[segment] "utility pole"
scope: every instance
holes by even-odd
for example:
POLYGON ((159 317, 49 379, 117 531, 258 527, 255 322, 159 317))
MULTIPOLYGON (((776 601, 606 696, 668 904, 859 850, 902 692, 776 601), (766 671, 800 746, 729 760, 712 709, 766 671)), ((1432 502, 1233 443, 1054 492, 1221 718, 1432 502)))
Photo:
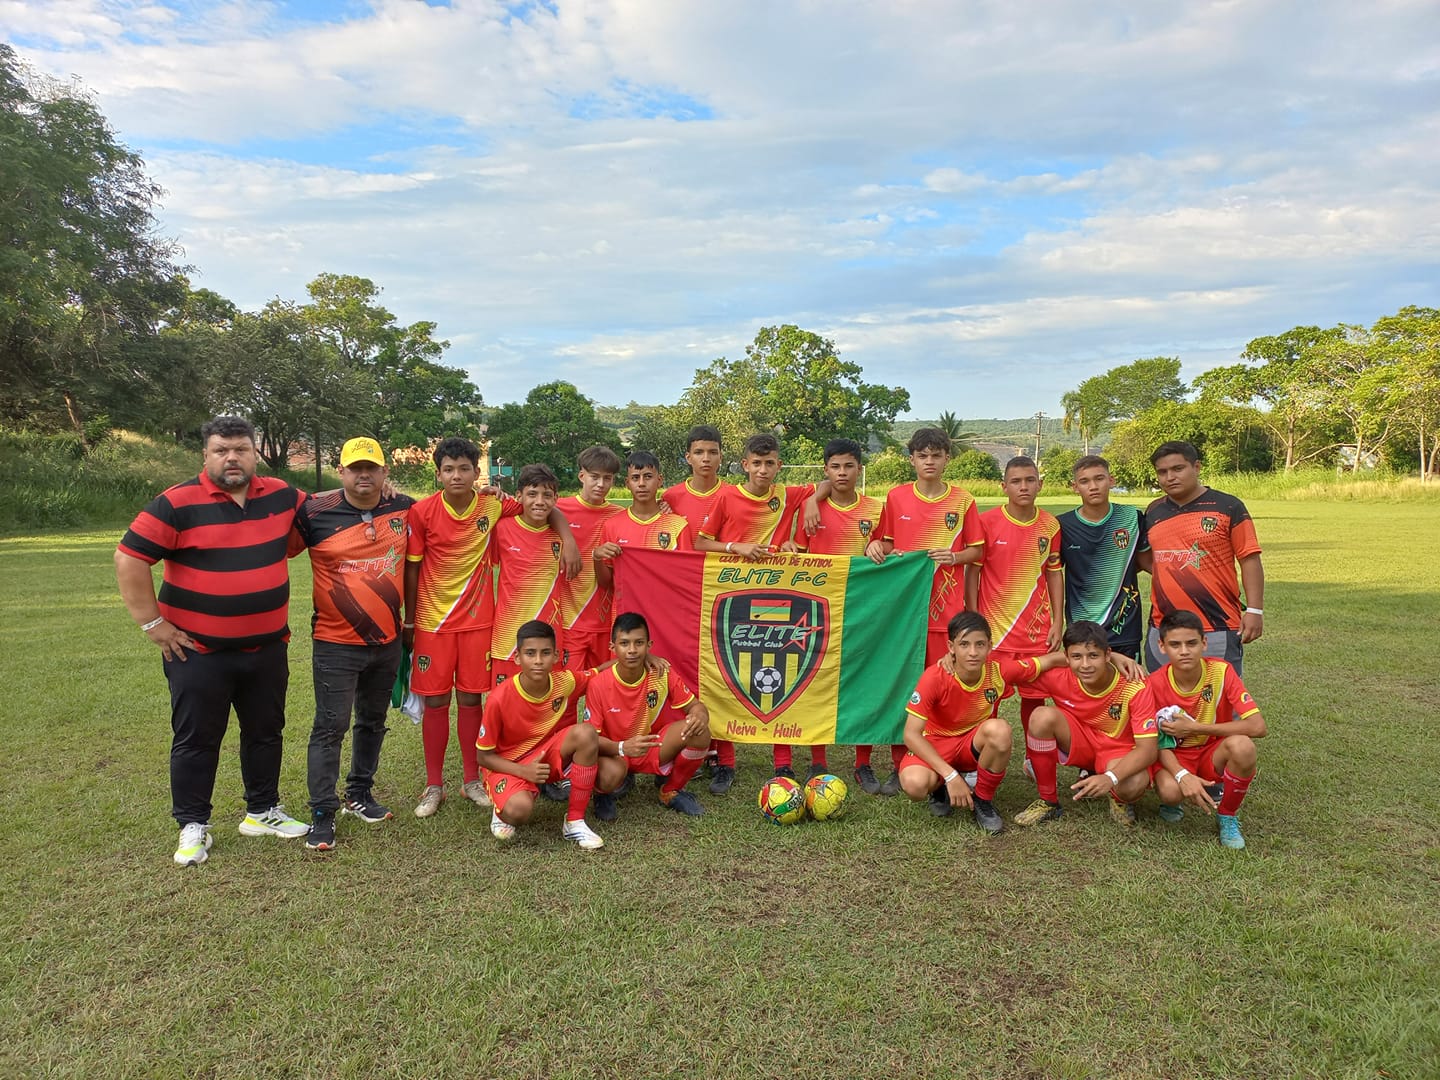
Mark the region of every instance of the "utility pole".
POLYGON ((1044 416, 1044 412, 1037 412, 1034 418, 1036 422, 1035 443, 1035 459, 1038 463, 1041 455, 1041 449, 1042 429, 1044 416))

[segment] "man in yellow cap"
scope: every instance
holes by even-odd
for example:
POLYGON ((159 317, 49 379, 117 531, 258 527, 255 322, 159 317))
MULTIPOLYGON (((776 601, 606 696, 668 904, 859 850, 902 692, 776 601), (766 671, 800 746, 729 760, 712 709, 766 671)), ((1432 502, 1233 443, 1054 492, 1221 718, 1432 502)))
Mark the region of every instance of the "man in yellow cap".
POLYGON ((348 440, 342 447, 339 472, 343 488, 315 494, 296 511, 293 552, 302 544, 309 549, 313 572, 313 666, 316 709, 306 762, 313 823, 305 844, 313 850, 331 850, 336 844, 336 813, 351 814, 366 822, 380 822, 394 815, 372 795, 392 689, 401 659, 402 610, 407 518, 413 498, 388 490, 385 455, 376 440, 363 436, 348 440), (342 802, 337 792, 342 742, 354 716, 351 765, 342 802))

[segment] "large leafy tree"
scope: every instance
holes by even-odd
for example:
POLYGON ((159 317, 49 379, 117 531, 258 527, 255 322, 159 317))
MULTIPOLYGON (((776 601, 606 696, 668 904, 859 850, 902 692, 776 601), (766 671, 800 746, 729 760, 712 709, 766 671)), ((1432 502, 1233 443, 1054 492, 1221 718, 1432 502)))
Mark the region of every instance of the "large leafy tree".
POLYGON ((1373 335, 1384 351, 1385 369, 1382 407, 1390 409, 1417 453, 1419 473, 1423 483, 1435 472, 1440 456, 1440 309, 1407 306, 1394 315, 1380 318, 1372 328, 1373 335))
POLYGON ((1064 411, 1063 428, 1068 433, 1075 429, 1081 435, 1086 452, 1097 435, 1123 420, 1129 419, 1162 402, 1176 402, 1185 400, 1186 388, 1179 378, 1180 359, 1172 357, 1151 357, 1112 368, 1103 374, 1086 379, 1074 390, 1063 395, 1061 402, 1064 411))
POLYGON ((156 333, 162 314, 184 294, 174 244, 156 235, 153 208, 161 190, 146 176, 141 157, 121 144, 94 103, 76 87, 40 77, 23 66, 10 46, 0 44, 0 410, 31 422, 68 426, 81 433, 128 370, 123 346, 156 333))
POLYGON ((1153 482, 1154 472, 1149 457, 1161 443, 1176 439, 1189 441, 1199 449, 1207 467, 1217 471, 1268 471, 1274 466, 1270 440, 1256 410, 1210 399, 1202 399, 1196 402, 1162 401, 1116 425, 1106 448, 1106 455, 1118 480, 1130 486, 1144 487, 1153 482))
POLYGON ((517 471, 526 464, 542 463, 551 467, 564 486, 572 486, 579 480, 576 459, 581 451, 592 445, 607 445, 619 452, 621 448, 616 434, 597 419, 593 402, 581 394, 573 384, 563 381, 554 381, 534 387, 528 394, 524 403, 507 403, 494 412, 489 421, 489 433, 493 441, 492 454, 517 471))

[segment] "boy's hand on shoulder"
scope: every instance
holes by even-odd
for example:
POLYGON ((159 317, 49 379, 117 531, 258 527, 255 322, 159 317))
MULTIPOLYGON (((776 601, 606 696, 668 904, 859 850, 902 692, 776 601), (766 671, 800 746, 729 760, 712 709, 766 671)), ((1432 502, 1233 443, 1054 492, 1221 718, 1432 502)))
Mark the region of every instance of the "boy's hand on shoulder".
MULTIPOLYGON (((1147 674, 1143 667, 1132 657, 1111 653, 1111 661, 1123 678, 1129 681, 1145 681, 1147 674)), ((1058 643, 1052 647, 1052 651, 1058 651, 1060 647, 1058 643)))
POLYGON ((865 549, 865 556, 873 562, 877 564, 883 564, 886 558, 886 553, 883 541, 877 539, 869 542, 865 549))
POLYGON ((560 558, 562 571, 565 578, 572 579, 579 575, 581 571, 582 561, 578 546, 572 537, 562 538, 562 546, 560 558))
POLYGON ((646 657, 645 665, 647 669, 658 677, 667 674, 671 666, 668 661, 660 657, 651 654, 646 657))

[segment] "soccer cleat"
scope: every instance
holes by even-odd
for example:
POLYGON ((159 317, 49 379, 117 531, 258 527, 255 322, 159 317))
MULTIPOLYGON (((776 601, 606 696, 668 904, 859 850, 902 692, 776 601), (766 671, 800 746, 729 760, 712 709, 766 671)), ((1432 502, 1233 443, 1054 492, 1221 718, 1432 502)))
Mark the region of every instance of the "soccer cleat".
POLYGON ((596 850, 605 846, 602 838, 592 830, 584 820, 566 820, 562 825, 562 837, 575 842, 584 850, 596 850))
POLYGON ((496 812, 492 811, 492 816, 490 824, 490 830, 494 838, 499 841, 508 843, 514 839, 516 834, 516 827, 502 820, 496 812))
MULTIPOLYGON (((627 771, 626 775, 621 784, 613 793, 617 799, 622 798, 630 792, 634 784, 634 773, 627 771)), ((657 780, 664 780, 657 774, 657 780)))
POLYGON ((1241 833, 1237 815, 1217 815, 1219 826, 1219 841, 1222 846, 1234 850, 1245 849, 1246 843, 1241 833))
POLYGON ((308 849, 323 851, 333 850, 336 845, 336 826, 334 813, 320 810, 314 812, 310 831, 305 840, 305 845, 308 849))
POLYGON ((893 796, 899 793, 901 789, 901 784, 897 769, 882 783, 877 793, 882 796, 893 796))
POLYGON ((592 798, 592 806, 597 819, 607 822, 615 821, 618 815, 617 794, 613 792, 606 792, 594 791, 592 798))
POLYGON ((570 783, 567 779, 556 783, 544 783, 539 786, 541 796, 549 801, 558 802, 568 802, 570 783))
POLYGON ((928 798, 929 811, 936 817, 948 817, 951 813, 953 808, 950 802, 946 785, 942 783, 932 790, 928 798))
POLYGON ((857 783, 864 792, 873 795, 879 794, 881 785, 871 766, 867 764, 858 766, 854 769, 854 777, 857 783))
POLYGON ((1014 824, 1021 827, 1032 827, 1047 821, 1058 820, 1062 815, 1061 806, 1057 803, 1052 803, 1042 799, 1037 799, 1013 818, 1014 824))
POLYGON ((667 808, 688 816, 699 817, 705 812, 697 797, 683 789, 672 792, 660 791, 659 796, 661 804, 667 808))
POLYGON ((479 807, 485 809, 492 807, 492 802, 488 794, 485 783, 482 779, 476 779, 464 783, 462 789, 463 796, 479 807))
POLYGON ((722 795, 727 793, 733 785, 735 777, 735 770, 734 766, 716 765, 714 769, 709 789, 712 794, 722 795))
POLYGON ((1110 799, 1109 815, 1112 821, 1118 825, 1127 828, 1133 827, 1136 823, 1136 813, 1133 805, 1110 799))
POLYGON ((973 797, 972 802, 972 812, 976 825, 986 832, 992 835, 998 834, 1004 830, 1004 821, 990 800, 973 797))
POLYGON ((1179 805, 1171 805, 1161 803, 1158 808, 1158 815, 1161 820, 1171 824, 1180 822, 1184 816, 1184 808, 1179 805))
POLYGON ((821 763, 812 763, 808 771, 807 777, 807 781, 812 780, 818 776, 829 774, 829 770, 828 765, 821 763))
POLYGON ((375 801, 371 793, 365 792, 352 797, 347 797, 341 809, 342 813, 358 817, 368 823, 375 823, 393 818, 392 810, 375 801))
POLYGON ((208 852, 213 843, 209 825, 202 823, 188 823, 181 828, 178 845, 173 857, 176 864, 183 866, 195 866, 205 862, 208 858, 208 852))
POLYGON ((309 831, 308 825, 289 816, 281 805, 277 804, 268 810, 260 813, 248 813, 239 826, 239 831, 242 835, 251 836, 273 835, 285 838, 296 838, 307 835, 309 831))
POLYGON ((438 810, 445 797, 444 785, 429 785, 424 790, 421 797, 414 810, 415 817, 426 818, 434 815, 438 810))
POLYGON ((777 766, 774 770, 774 777, 779 778, 783 777, 792 781, 797 781, 796 774, 791 766, 777 766))

